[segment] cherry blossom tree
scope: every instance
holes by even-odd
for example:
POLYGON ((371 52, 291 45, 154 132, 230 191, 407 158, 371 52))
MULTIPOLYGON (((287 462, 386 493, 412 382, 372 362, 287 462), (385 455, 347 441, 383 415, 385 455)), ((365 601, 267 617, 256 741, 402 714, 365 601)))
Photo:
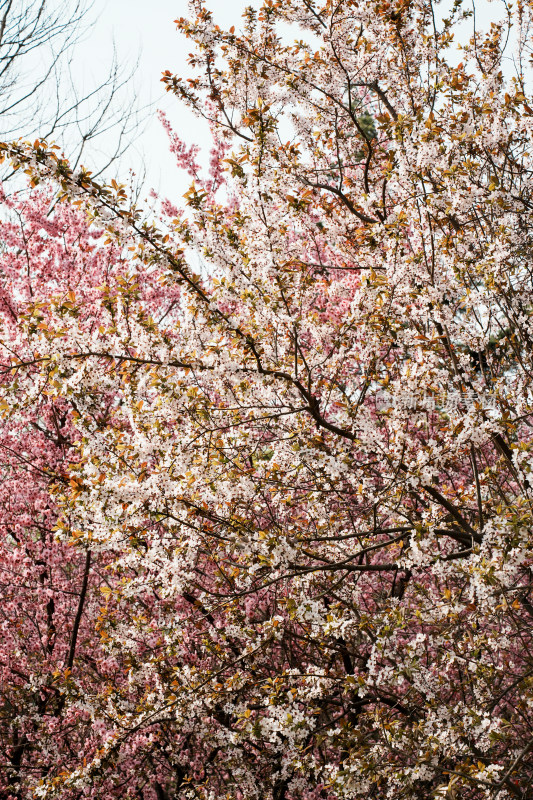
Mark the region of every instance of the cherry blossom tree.
MULTIPOLYGON (((530 797, 533 778, 531 420, 532 331, 531 216, 533 98, 527 84, 532 8, 522 2, 485 33, 474 30, 458 58, 456 41, 469 15, 458 2, 447 12, 426 0, 362 1, 267 0, 244 14, 241 32, 220 30, 203 0, 194 0, 178 27, 193 45, 194 79, 163 75, 167 88, 209 122, 216 142, 207 176, 196 162, 197 153, 168 127, 173 153, 194 179, 182 209, 165 199, 155 220, 129 202, 122 185, 100 186, 83 170, 74 171, 46 145, 2 145, 2 151, 34 181, 60 183, 66 211, 106 232, 98 240, 99 266, 73 286, 58 264, 18 243, 4 318, 1 399, 8 447, 7 474, 32 450, 24 437, 30 419, 35 450, 44 435, 51 454, 28 458, 46 474, 39 497, 21 522, 26 538, 38 523, 57 538, 35 536, 34 584, 42 552, 72 553, 71 585, 77 587, 64 618, 76 620, 89 550, 102 567, 93 584, 77 666, 50 691, 48 659, 24 670, 40 677, 21 680, 40 743, 27 748, 26 795, 44 798, 110 797, 304 800, 352 798, 505 800, 530 797), (72 726, 74 745, 63 763, 50 757, 54 731, 41 723, 40 698, 54 695, 54 726, 72 726), (25 298, 24 313, 8 312, 22 292, 24 264, 48 264, 42 292, 25 298), (513 76, 503 68, 509 31, 516 46, 513 76), (118 263, 113 279, 100 276, 108 253, 118 263)), ((56 640, 46 610, 51 591, 49 571, 38 588, 42 647, 56 640)), ((18 545, 9 530, 20 511, 5 500, 6 565, 18 545)), ((72 247, 74 270, 85 276, 84 236, 72 247)), ((69 653, 73 634, 53 652, 69 653)))
MULTIPOLYGON (((3 373, 2 382, 19 396, 15 407, 2 406, 0 521, 1 550, 0 595, 2 599, 2 641, 0 647, 1 698, 0 703, 0 796, 25 799, 39 780, 57 770, 76 769, 79 757, 94 758, 103 728, 92 716, 91 702, 103 685, 114 684, 118 689, 124 682, 124 666, 102 650, 99 621, 105 596, 114 585, 105 554, 94 553, 89 542, 74 547, 75 535, 57 541, 58 510, 51 489, 69 482, 69 471, 78 460, 79 435, 73 423, 77 408, 70 398, 56 397, 37 368, 28 375, 32 387, 29 395, 20 394, 16 372, 3 373)), ((73 315, 90 329, 94 326, 102 289, 129 280, 129 266, 114 246, 101 247, 102 231, 88 226, 85 211, 66 204, 55 205, 54 192, 40 190, 17 199, 2 197, 6 217, 0 226, 2 239, 0 305, 5 347, 26 345, 20 331, 28 311, 48 302, 51 295, 61 298, 64 313, 73 315), (73 299, 83 302, 84 310, 79 314, 73 299)), ((103 425, 110 414, 109 399, 101 398, 94 417, 103 425)), ((147 294, 149 281, 143 282, 147 294)))

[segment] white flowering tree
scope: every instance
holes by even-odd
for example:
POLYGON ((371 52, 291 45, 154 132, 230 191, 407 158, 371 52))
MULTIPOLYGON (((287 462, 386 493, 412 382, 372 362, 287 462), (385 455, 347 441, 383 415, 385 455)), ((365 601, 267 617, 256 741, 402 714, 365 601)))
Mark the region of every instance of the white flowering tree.
MULTIPOLYGON (((191 150, 171 130, 171 148, 194 178, 183 210, 164 201, 159 221, 147 223, 120 186, 100 187, 85 172, 74 172, 42 143, 31 148, 3 145, 3 152, 37 181, 60 180, 66 203, 83 204, 107 231, 107 247, 121 247, 131 266, 128 276, 102 288, 88 311, 72 288, 67 304, 51 280, 47 298, 29 306, 18 327, 6 326, 2 354, 4 423, 43 392, 69 406, 76 448, 66 479, 52 484, 59 537, 106 557, 106 576, 97 628, 101 635, 102 682, 84 689, 82 710, 94 722, 69 770, 51 767, 35 781, 34 796, 305 800, 358 798, 504 800, 530 797, 533 790, 532 517, 531 457, 533 100, 526 85, 531 6, 522 2, 486 33, 474 32, 458 58, 453 33, 465 20, 460 2, 445 16, 426 0, 360 1, 269 0, 245 13, 241 30, 221 31, 203 1, 195 0, 178 26, 192 43, 195 79, 163 76, 168 88, 210 123, 216 141, 209 174, 203 175, 191 150), (516 45, 515 75, 505 75, 502 61, 509 27, 516 45)), ((58 680, 66 709, 80 702, 81 675, 58 680)))

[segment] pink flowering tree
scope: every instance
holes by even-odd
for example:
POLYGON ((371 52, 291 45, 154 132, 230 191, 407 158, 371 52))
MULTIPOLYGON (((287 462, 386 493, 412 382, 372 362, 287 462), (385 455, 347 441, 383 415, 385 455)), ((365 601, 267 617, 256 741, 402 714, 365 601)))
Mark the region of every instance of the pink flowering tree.
MULTIPOLYGON (((129 204, 122 186, 100 187, 84 171, 75 172, 48 147, 3 145, 1 150, 36 181, 60 182, 63 214, 88 215, 99 231, 97 259, 116 258, 114 277, 88 279, 81 244, 72 247, 83 290, 71 289, 56 260, 49 265, 42 297, 26 297, 23 314, 4 312, 2 411, 15 460, 26 453, 19 415, 36 421, 32 441, 53 428, 52 413, 65 414, 68 456, 55 438, 37 463, 44 472, 41 501, 20 522, 27 539, 41 514, 51 513, 48 554, 66 551, 75 562, 70 620, 79 606, 87 551, 98 555, 103 573, 93 576, 77 670, 56 685, 54 726, 72 724, 77 743, 62 765, 38 766, 57 738, 32 705, 40 743, 26 749, 26 795, 44 798, 110 797, 303 800, 351 798, 504 800, 530 797, 533 778, 531 392, 533 291, 531 269, 533 103, 524 64, 531 42, 531 8, 522 3, 487 33, 474 32, 458 59, 453 33, 465 20, 459 3, 445 19, 430 2, 270 0, 244 14, 241 32, 220 30, 203 1, 195 0, 177 26, 192 43, 196 77, 186 81, 165 72, 166 87, 210 123, 216 143, 208 176, 202 173, 196 153, 166 124, 176 159, 194 178, 183 208, 165 200, 156 221, 129 204), (517 75, 505 75, 503 50, 511 24, 517 75), (100 665, 92 677, 83 646, 100 665), (62 457, 52 481, 48 471, 62 457)), ((36 568, 44 648, 56 636, 45 617, 51 589, 36 568)), ((15 286, 38 255, 18 244, 15 286)), ((35 666, 42 687, 50 668, 35 666)), ((6 543, 6 564, 17 546, 6 543)))
MULTIPOLYGON (((59 510, 53 496, 55 489, 69 484, 71 468, 79 462, 80 434, 75 425, 76 405, 71 397, 56 394, 51 371, 41 372, 42 358, 30 345, 32 325, 44 326, 52 297, 61 315, 73 318, 90 338, 107 294, 130 284, 133 277, 131 266, 112 243, 103 246, 102 228, 88 226, 86 209, 59 203, 53 191, 36 190, 15 199, 2 196, 0 311, 4 356, 1 377, 2 389, 15 397, 13 405, 2 404, 0 518, 2 629, 0 648, 1 697, 0 702, 0 796, 7 798, 28 798, 41 779, 56 780, 60 774, 77 769, 80 759, 94 759, 107 735, 105 722, 93 714, 111 683, 120 691, 126 680, 125 662, 104 650, 99 624, 105 600, 116 582, 108 569, 110 557, 87 538, 87 532, 73 529, 68 518, 61 516, 65 537, 57 538, 59 510), (29 363, 24 390, 18 383, 18 372, 7 368, 7 360, 15 354, 29 363)), ((101 392, 90 410, 98 426, 109 424, 116 399, 101 392)), ((149 276, 136 280, 136 290, 147 302, 157 294, 149 276)), ((157 784, 153 771, 140 774, 135 760, 132 785, 157 784)))

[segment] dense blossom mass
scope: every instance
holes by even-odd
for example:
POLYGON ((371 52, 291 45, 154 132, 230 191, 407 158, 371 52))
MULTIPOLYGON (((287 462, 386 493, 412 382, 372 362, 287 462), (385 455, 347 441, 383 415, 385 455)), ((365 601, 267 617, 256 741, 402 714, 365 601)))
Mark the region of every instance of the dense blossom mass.
POLYGON ((533 5, 522 1, 485 29, 459 1, 448 8, 422 0, 268 0, 244 13, 239 29, 221 30, 203 0, 192 0, 189 17, 176 22, 189 42, 194 78, 163 74, 167 89, 209 123, 214 142, 209 169, 163 116, 173 154, 193 180, 182 207, 163 199, 148 211, 131 204, 122 185, 103 186, 69 165, 47 143, 1 145, 2 154, 30 176, 31 190, 3 201, 0 262, 1 378, 0 589, 2 600, 0 727, 0 795, 11 800, 123 800, 431 800, 527 800, 533 794, 533 439, 533 97, 528 93, 533 5))

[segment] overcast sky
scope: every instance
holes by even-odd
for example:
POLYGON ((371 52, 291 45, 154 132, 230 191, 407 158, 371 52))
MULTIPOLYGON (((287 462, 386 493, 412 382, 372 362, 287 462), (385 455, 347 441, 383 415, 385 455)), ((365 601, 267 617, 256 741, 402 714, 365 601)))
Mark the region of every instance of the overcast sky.
MULTIPOLYGON (((76 63, 79 78, 89 85, 103 75, 110 62, 114 43, 121 61, 134 62, 139 57, 139 67, 136 78, 136 93, 141 103, 152 102, 153 108, 148 117, 148 121, 135 143, 125 162, 129 166, 135 166, 142 158, 146 167, 148 188, 152 187, 171 199, 185 192, 191 179, 179 171, 168 153, 168 139, 156 115, 156 109, 163 109, 180 135, 186 140, 200 144, 204 149, 209 150, 209 140, 205 126, 198 120, 172 95, 165 92, 160 80, 162 72, 167 69, 181 75, 188 73, 187 56, 192 46, 176 30, 175 19, 187 14, 187 0, 110 0, 96 0, 93 10, 97 20, 91 33, 78 48, 76 63)), ((249 0, 221 0, 214 5, 218 23, 228 27, 238 22, 244 6, 252 4, 249 0)))

